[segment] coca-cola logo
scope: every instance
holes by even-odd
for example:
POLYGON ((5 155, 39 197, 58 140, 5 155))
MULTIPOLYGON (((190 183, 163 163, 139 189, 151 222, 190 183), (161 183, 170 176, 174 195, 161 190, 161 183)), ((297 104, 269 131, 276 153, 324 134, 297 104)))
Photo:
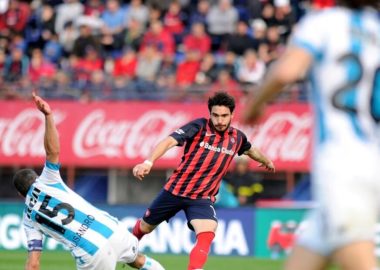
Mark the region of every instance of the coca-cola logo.
MULTIPOLYGON (((190 116, 182 112, 171 113, 164 110, 152 110, 145 113, 136 119, 130 120, 117 120, 107 119, 106 115, 106 111, 99 109, 91 112, 82 120, 75 132, 73 142, 73 150, 78 157, 85 158, 95 157, 100 155, 112 158, 122 158, 120 157, 135 158, 140 157, 145 158, 159 141, 173 132, 176 128, 189 120, 190 116)), ((173 158, 178 155, 177 151, 169 151, 164 158, 173 158)))
POLYGON ((298 115, 290 111, 282 111, 280 112, 276 112, 270 115, 268 119, 256 127, 252 128, 246 130, 248 139, 271 159, 273 160, 294 161, 299 162, 305 160, 310 152, 311 144, 312 115, 309 112, 298 115))
MULTIPOLYGON (((1 151, 4 156, 15 156, 23 157, 28 156, 33 157, 45 155, 43 144, 45 126, 44 128, 44 117, 37 109, 25 109, 18 114, 12 119, 0 118, 0 143, 1 151)), ((57 125, 64 120, 65 116, 61 111, 55 111, 54 114, 56 125, 57 125)))

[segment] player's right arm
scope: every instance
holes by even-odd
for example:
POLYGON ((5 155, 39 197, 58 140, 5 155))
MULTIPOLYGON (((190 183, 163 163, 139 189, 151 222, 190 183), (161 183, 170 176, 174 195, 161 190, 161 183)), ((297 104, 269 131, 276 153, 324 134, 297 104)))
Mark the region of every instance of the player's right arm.
POLYGON ((48 103, 34 93, 33 94, 33 99, 38 109, 44 114, 45 118, 45 127, 44 142, 44 146, 46 154, 46 160, 52 163, 57 164, 59 160, 59 155, 60 149, 58 133, 54 123, 54 120, 51 109, 48 103))
POLYGON ((142 180, 143 179, 145 175, 149 174, 154 162, 162 156, 170 149, 177 145, 178 145, 178 141, 171 136, 168 136, 168 137, 159 142, 155 148, 153 150, 148 159, 144 161, 144 162, 137 165, 133 168, 133 175, 140 180, 142 180))

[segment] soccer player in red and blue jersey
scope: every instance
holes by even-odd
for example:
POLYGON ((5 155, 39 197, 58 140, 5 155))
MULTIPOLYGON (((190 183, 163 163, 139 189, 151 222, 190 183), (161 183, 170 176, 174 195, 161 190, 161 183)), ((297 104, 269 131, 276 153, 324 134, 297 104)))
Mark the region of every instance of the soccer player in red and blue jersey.
POLYGON ((244 133, 230 125, 235 107, 234 98, 225 93, 220 92, 209 98, 208 103, 210 119, 202 118, 192 121, 178 129, 160 142, 151 153, 148 159, 134 167, 133 172, 134 176, 140 180, 149 173, 155 161, 163 155, 174 146, 184 146, 184 152, 181 163, 169 178, 163 189, 149 207, 142 219, 138 220, 133 230, 133 234, 139 239, 151 232, 163 221, 167 221, 180 211, 184 210, 190 228, 196 232, 197 241, 190 254, 188 270, 202 269, 207 259, 208 254, 217 226, 217 219, 213 204, 223 176, 225 175, 232 160, 236 154, 240 155, 244 154, 259 162, 261 166, 272 172, 275 170, 273 163, 248 141, 244 133))

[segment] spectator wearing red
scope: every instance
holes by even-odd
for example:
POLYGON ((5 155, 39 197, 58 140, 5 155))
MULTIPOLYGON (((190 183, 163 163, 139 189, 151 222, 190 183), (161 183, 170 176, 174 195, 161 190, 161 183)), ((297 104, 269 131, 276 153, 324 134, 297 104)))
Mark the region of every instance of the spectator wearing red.
POLYGON ((211 39, 207 34, 205 31, 205 27, 204 27, 203 23, 202 23, 197 22, 192 25, 191 29, 191 33, 189 35, 185 36, 183 44, 184 46, 184 50, 185 52, 192 51, 198 51, 200 58, 204 56, 210 51, 211 47, 211 39))
POLYGON ((156 48, 164 57, 170 56, 171 58, 174 54, 175 50, 175 43, 173 37, 168 31, 164 30, 162 23, 159 21, 152 21, 149 30, 145 33, 141 47, 141 50, 143 50, 148 46, 152 46, 156 48))
POLYGON ((321 9, 330 7, 334 6, 336 1, 334 0, 313 0, 312 3, 313 7, 317 9, 321 9))
POLYGON ((186 87, 192 85, 195 81, 196 76, 200 68, 199 55, 197 51, 189 51, 186 53, 186 57, 184 61, 178 65, 177 69, 176 80, 177 84, 181 87, 186 87))
POLYGON ((36 83, 40 82, 41 79, 47 77, 47 78, 51 78, 55 75, 57 71, 54 65, 45 59, 42 53, 41 49, 36 48, 32 51, 29 68, 29 78, 32 83, 36 83))
POLYGON ((81 81, 88 81, 90 78, 92 73, 103 69, 103 60, 99 55, 96 49, 90 46, 86 48, 86 52, 84 57, 83 58, 79 58, 74 65, 75 75, 76 75, 78 80, 81 81))
POLYGON ((181 11, 181 7, 179 3, 180 2, 174 1, 170 3, 169 8, 165 15, 164 16, 163 20, 164 28, 165 30, 172 34, 175 39, 176 43, 178 43, 182 40, 182 36, 185 28, 184 24, 185 18, 185 14, 181 11))
POLYGON ((226 92, 231 95, 237 100, 244 96, 240 86, 231 76, 230 72, 225 69, 223 69, 219 71, 219 72, 217 80, 215 83, 213 83, 210 89, 210 95, 214 93, 219 91, 226 92))
POLYGON ((131 50, 126 50, 120 58, 116 59, 114 63, 113 76, 116 77, 121 76, 130 78, 134 78, 136 74, 137 62, 137 57, 135 51, 131 50))
POLYGON ((100 0, 87 0, 85 4, 84 11, 84 15, 88 16, 99 17, 101 16, 105 9, 105 7, 102 1, 100 0))
POLYGON ((4 14, 0 14, 0 31, 4 35, 9 36, 9 31, 13 32, 20 33, 24 30, 30 15, 30 10, 29 5, 25 3, 18 0, 10 0, 9 3, 8 10, 4 14))

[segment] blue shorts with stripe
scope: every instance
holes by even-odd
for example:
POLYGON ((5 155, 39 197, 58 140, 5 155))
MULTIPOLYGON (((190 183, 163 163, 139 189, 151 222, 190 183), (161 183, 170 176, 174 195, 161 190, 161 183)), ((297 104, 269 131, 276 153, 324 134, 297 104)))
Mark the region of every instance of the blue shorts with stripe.
POLYGON ((183 210, 186 216, 188 223, 189 228, 193 230, 190 221, 194 219, 209 219, 217 221, 216 213, 211 200, 207 199, 192 199, 184 197, 176 196, 172 194, 164 189, 161 190, 161 191, 152 203, 148 208, 144 215, 143 220, 147 223, 151 225, 157 225, 164 221, 167 221, 175 215, 180 211, 183 210))

